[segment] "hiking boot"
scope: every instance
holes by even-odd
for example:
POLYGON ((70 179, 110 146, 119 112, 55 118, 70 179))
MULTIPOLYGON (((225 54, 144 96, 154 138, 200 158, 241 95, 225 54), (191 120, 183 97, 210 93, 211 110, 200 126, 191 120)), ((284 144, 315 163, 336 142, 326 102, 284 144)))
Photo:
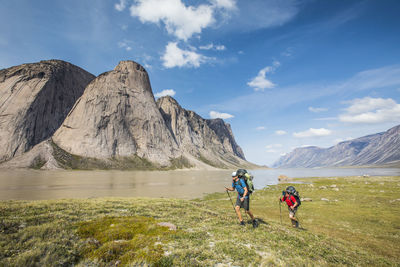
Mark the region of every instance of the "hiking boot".
POLYGON ((240 224, 241 226, 245 226, 245 225, 244 221, 241 221, 240 224))
POLYGON ((299 222, 297 220, 295 226, 297 228, 299 228, 299 222))
POLYGON ((253 227, 253 228, 257 228, 258 226, 258 222, 255 220, 254 219, 252 223, 253 227))

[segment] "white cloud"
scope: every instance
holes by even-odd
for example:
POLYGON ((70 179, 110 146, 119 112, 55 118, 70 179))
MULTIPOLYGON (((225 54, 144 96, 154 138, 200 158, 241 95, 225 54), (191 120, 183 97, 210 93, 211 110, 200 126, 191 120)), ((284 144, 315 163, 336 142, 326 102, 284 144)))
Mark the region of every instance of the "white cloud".
POLYGON ((299 132, 293 133, 293 136, 297 138, 317 137, 323 136, 327 136, 331 134, 332 133, 330 130, 323 128, 316 129, 312 128, 309 128, 311 129, 301 132, 299 132))
POLYGON ((265 127, 263 126, 258 126, 260 127, 256 127, 256 130, 262 131, 260 130, 265 130, 265 127))
POLYGON ((168 33, 175 36, 181 40, 187 41, 190 38, 195 34, 200 34, 202 30, 214 24, 215 20, 215 14, 218 10, 218 9, 231 10, 235 9, 236 5, 235 1, 229 0, 213 0, 211 5, 204 4, 197 6, 187 6, 180 0, 136 0, 134 5, 131 6, 130 10, 131 16, 136 17, 143 23, 147 22, 156 24, 163 23, 168 33))
POLYGON ((234 116, 230 114, 226 113, 222 113, 215 111, 210 111, 209 116, 210 114, 210 118, 214 119, 218 118, 225 119, 233 118, 234 116))
POLYGON ((164 67, 168 68, 179 67, 193 67, 198 68, 201 64, 214 59, 202 55, 197 53, 193 51, 180 49, 175 42, 170 42, 166 47, 165 53, 162 57, 164 67))
POLYGON ((215 45, 212 43, 210 43, 210 44, 198 47, 200 48, 198 49, 205 50, 213 50, 222 51, 226 50, 226 47, 223 45, 215 45))
POLYGON ((266 147, 267 149, 274 148, 280 148, 284 146, 281 144, 273 144, 271 145, 267 145, 266 147))
POLYGON ((251 87, 253 87, 255 91, 263 91, 266 89, 270 89, 275 87, 277 85, 270 81, 271 80, 266 79, 266 74, 274 72, 276 68, 280 66, 280 62, 276 61, 274 61, 272 66, 268 66, 260 70, 257 76, 253 78, 250 82, 246 83, 251 87))
POLYGON ((392 65, 376 69, 372 69, 364 71, 358 73, 353 77, 340 85, 338 89, 349 90, 349 89, 354 90, 358 90, 379 89, 392 86, 398 86, 400 83, 400 65, 392 65))
POLYGON ((350 102, 350 106, 346 109, 346 113, 339 115, 339 120, 343 122, 354 123, 367 123, 365 124, 379 123, 395 121, 400 121, 400 106, 397 102, 390 98, 386 99, 380 98, 376 98, 366 97, 361 99, 355 99, 350 102))
POLYGON ((236 1, 234 0, 211 0, 211 4, 212 3, 218 8, 222 8, 228 10, 235 10, 237 8, 236 5, 236 1))
POLYGON ((154 96, 157 98, 167 96, 173 96, 177 93, 173 90, 171 89, 167 89, 165 90, 164 90, 160 92, 155 94, 154 96))
POLYGON ((284 52, 281 53, 282 56, 288 57, 292 56, 293 52, 293 49, 291 47, 287 48, 284 52))
POLYGON ((116 10, 121 12, 122 11, 126 8, 126 2, 128 1, 124 0, 120 0, 120 2, 116 4, 114 5, 116 6, 114 6, 116 10))
POLYGON ((310 111, 316 113, 323 112, 328 110, 327 108, 315 107, 311 107, 311 106, 307 109, 310 111))
POLYGON ((238 12, 233 15, 233 23, 231 24, 232 30, 251 31, 259 29, 271 28, 272 27, 281 26, 293 19, 297 14, 299 10, 299 1, 295 0, 253 0, 249 1, 238 1, 237 6, 238 12))
POLYGON ((312 120, 321 121, 332 121, 337 120, 337 117, 325 117, 321 118, 316 118, 312 120))
POLYGON ((283 130, 279 130, 275 131, 275 134, 278 135, 283 135, 287 134, 287 132, 283 130))
POLYGON ((129 44, 130 42, 126 40, 125 40, 123 41, 122 41, 118 43, 118 47, 121 48, 125 49, 127 51, 131 51, 132 49, 132 48, 129 44))
POLYGON ((265 151, 268 153, 277 153, 279 152, 279 148, 282 148, 282 144, 273 144, 272 145, 268 145, 264 148, 268 149, 265 151))

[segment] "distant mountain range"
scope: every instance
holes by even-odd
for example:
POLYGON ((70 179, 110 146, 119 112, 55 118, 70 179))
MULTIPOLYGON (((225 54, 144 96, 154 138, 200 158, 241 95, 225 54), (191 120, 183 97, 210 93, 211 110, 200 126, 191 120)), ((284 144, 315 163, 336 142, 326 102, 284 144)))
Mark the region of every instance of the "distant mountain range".
POLYGON ((304 167, 306 168, 335 166, 333 167, 344 166, 400 166, 400 124, 384 132, 370 135, 347 141, 341 142, 334 146, 327 148, 322 148, 314 146, 304 147, 295 149, 290 153, 281 157, 278 161, 273 164, 273 167, 288 168, 297 168, 304 167))
POLYGON ((168 96, 155 100, 146 70, 134 61, 122 61, 112 70, 101 74, 97 77, 70 63, 58 60, 49 60, 36 63, 22 65, 0 70, 0 167, 11 168, 31 167, 41 169, 69 168, 76 169, 160 169, 193 168, 208 169, 216 168, 257 167, 246 160, 243 151, 236 142, 229 124, 220 119, 204 119, 194 112, 182 108, 174 98, 168 96))

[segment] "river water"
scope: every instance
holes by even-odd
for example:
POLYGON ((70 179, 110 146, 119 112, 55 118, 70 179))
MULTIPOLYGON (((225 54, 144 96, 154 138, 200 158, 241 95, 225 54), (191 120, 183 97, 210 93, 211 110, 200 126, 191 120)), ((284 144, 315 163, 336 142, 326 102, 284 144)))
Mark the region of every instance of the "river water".
MULTIPOLYGON (((219 192, 224 192, 224 186, 231 186, 231 172, 235 170, 203 171, 184 170, 172 171, 50 171, 28 170, 0 170, 0 200, 9 200, 13 199, 24 200, 36 200, 49 199, 72 198, 117 197, 159 197, 191 199, 201 197, 208 193, 219 192)), ((318 169, 285 169, 249 170, 254 176, 255 189, 259 189, 269 185, 278 184, 278 175, 285 175, 289 177, 322 177, 367 175, 374 176, 400 176, 400 168, 320 168, 318 169)))

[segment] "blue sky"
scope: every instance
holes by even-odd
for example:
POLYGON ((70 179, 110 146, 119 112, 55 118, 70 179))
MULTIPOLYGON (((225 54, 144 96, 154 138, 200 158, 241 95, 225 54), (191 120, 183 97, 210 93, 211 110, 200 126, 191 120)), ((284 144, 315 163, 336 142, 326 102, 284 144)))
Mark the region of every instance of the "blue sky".
POLYGON ((0 68, 49 59, 61 59, 79 66, 96 75, 112 69, 122 60, 133 60, 143 65, 149 74, 155 96, 170 94, 185 108, 196 112, 204 118, 223 117, 231 126, 237 142, 243 149, 248 160, 255 163, 270 165, 282 155, 297 147, 311 145, 328 147, 345 140, 384 131, 400 123, 400 1, 300 0, 71 0, 16 0, 10 1, 0 0, 0 68))

